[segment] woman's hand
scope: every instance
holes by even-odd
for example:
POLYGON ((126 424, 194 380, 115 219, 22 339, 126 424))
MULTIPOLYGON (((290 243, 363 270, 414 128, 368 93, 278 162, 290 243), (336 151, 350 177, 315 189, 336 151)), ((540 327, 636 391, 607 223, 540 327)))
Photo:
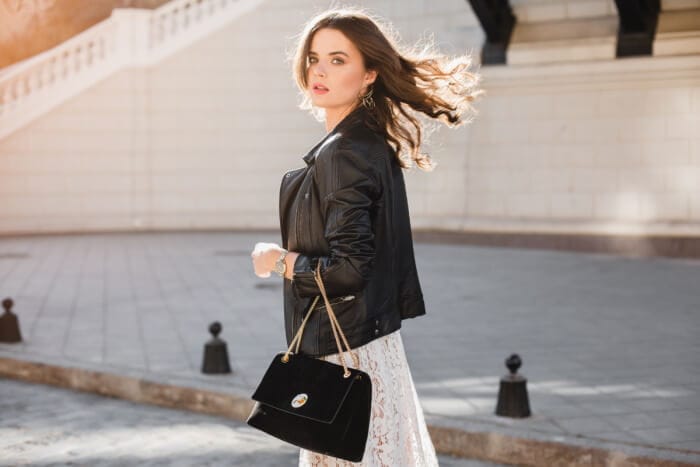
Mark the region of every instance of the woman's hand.
POLYGON ((277 243, 271 243, 257 242, 251 255, 253 262, 255 274, 259 277, 265 278, 270 277, 272 271, 283 250, 277 243))

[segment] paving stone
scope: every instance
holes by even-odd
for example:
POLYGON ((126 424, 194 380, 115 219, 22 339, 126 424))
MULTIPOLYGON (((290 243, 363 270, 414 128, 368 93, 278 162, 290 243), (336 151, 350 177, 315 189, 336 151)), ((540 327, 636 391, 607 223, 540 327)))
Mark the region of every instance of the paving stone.
MULTIPOLYGON (((0 378, 0 411, 0 465, 30 465, 34 467, 55 466, 141 466, 145 467, 166 466, 170 467, 213 466, 268 466, 297 465, 299 449, 238 422, 223 418, 139 404, 68 390, 4 379, 0 378)), ((440 456, 440 465, 458 467, 497 467, 499 464, 440 456)))
MULTIPOLYGON (((507 373, 503 360, 514 351, 520 354, 524 363, 520 371, 527 378, 532 410, 537 417, 510 426, 523 435, 540 428, 584 437, 605 434, 610 440, 641 439, 660 449, 687 442, 688 434, 682 427, 695 426, 700 405, 700 364, 697 351, 700 260, 626 258, 609 255, 416 243, 416 258, 427 305, 428 316, 404 322, 402 333, 416 387, 429 416, 460 416, 465 423, 476 417, 498 422, 493 414, 501 377, 507 373)), ((0 251, 27 251, 29 256, 0 260, 0 294, 14 298, 25 341, 18 345, 0 344, 0 357, 25 358, 122 374, 136 373, 155 381, 169 381, 222 391, 252 392, 274 353, 285 349, 279 278, 261 279, 253 276, 249 253, 257 240, 278 237, 268 233, 193 232, 189 233, 128 233, 0 238, 0 251), (210 322, 221 321, 234 373, 224 379, 199 373, 210 322)))

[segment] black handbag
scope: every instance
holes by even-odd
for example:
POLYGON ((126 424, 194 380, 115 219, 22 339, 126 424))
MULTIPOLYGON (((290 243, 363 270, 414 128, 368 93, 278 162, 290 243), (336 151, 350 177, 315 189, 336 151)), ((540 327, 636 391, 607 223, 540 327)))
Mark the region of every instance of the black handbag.
POLYGON ((252 397, 257 402, 247 420, 248 424, 284 441, 311 451, 355 462, 361 461, 364 453, 368 432, 371 410, 372 388, 369 375, 361 370, 347 367, 341 341, 355 362, 355 366, 359 366, 342 331, 330 304, 320 276, 320 262, 314 274, 326 306, 342 365, 329 362, 298 353, 304 328, 320 297, 316 297, 287 351, 275 356, 252 397))

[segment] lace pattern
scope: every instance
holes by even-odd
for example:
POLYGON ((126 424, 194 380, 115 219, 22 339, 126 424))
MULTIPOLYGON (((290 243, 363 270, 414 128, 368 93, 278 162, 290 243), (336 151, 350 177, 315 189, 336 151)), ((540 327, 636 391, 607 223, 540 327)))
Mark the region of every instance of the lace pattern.
MULTIPOLYGON (((361 463, 355 463, 301 449, 299 459, 299 467, 428 467, 439 466, 436 454, 425 423, 423 411, 418 399, 406 357, 400 332, 398 330, 388 335, 381 337, 353 350, 358 356, 360 369, 368 373, 371 379, 373 396, 368 438, 363 458, 361 463)), ((340 365, 338 353, 320 358, 340 365)), ((346 364, 353 366, 350 357, 346 354, 346 364)))

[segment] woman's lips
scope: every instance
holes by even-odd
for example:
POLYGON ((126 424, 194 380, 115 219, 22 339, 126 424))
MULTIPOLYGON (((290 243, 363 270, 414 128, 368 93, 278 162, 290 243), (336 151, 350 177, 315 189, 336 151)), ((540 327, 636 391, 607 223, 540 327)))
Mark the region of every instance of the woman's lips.
POLYGON ((317 83, 312 86, 312 91, 316 94, 324 94, 330 91, 328 89, 324 86, 320 84, 317 83))

